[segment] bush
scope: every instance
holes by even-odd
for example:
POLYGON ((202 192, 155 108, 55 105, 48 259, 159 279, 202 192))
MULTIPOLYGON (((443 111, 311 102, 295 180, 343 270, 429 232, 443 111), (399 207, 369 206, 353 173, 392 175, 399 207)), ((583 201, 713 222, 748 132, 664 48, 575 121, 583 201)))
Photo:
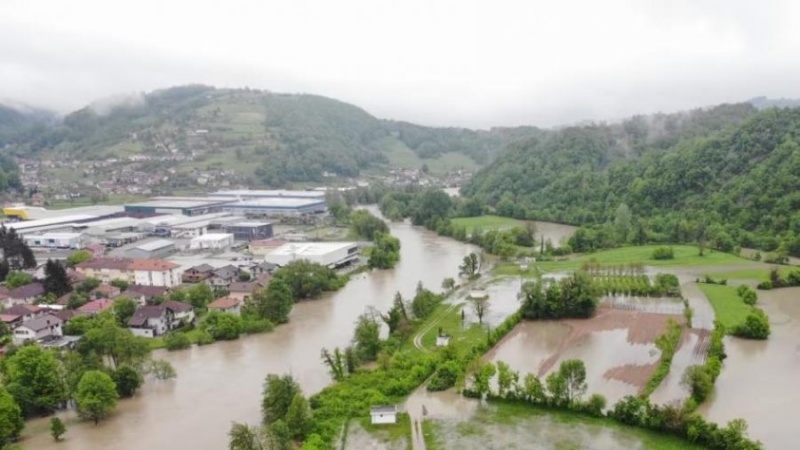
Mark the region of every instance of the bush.
POLYGON ((214 337, 206 330, 200 330, 197 336, 196 342, 198 346, 213 344, 215 341, 214 337))
POLYGON ((670 247, 658 247, 652 251, 652 259, 657 260, 669 260, 674 259, 674 250, 670 247))
POLYGON ((165 347, 168 351, 172 351, 189 348, 191 345, 191 341, 185 333, 181 332, 172 332, 174 333, 167 334, 164 338, 165 347))
POLYGON ((751 306, 756 304, 757 300, 757 293, 748 286, 744 285, 740 285, 737 289, 737 295, 742 299, 744 303, 751 306))
POLYGON ((752 312, 746 317, 745 321, 732 329, 731 333, 735 336, 750 339, 754 339, 763 340, 768 338, 771 331, 768 316, 760 309, 754 308, 752 312))
POLYGON ((461 369, 456 361, 451 360, 439 365, 439 366, 427 386, 427 391, 440 391, 448 389, 451 387, 455 386, 457 380, 461 371, 461 369))
POLYGON ((253 334, 269 332, 273 330, 274 326, 272 322, 267 319, 248 319, 243 321, 242 326, 242 332, 246 334, 253 334))

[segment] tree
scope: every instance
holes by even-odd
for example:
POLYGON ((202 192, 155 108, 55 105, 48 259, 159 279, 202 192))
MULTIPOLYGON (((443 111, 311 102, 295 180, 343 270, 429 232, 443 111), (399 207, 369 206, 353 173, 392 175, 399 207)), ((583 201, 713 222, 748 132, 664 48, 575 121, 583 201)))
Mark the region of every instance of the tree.
POLYGON ((66 262, 67 267, 74 267, 79 264, 83 262, 91 260, 93 257, 92 253, 87 250, 77 250, 72 253, 67 257, 66 262))
POLYGON ((240 271, 237 277, 239 282, 247 282, 251 280, 252 276, 249 272, 245 271, 240 271))
POLYGON ((60 441, 62 437, 67 431, 65 426, 61 419, 57 417, 53 417, 50 422, 51 424, 50 432, 51 430, 51 435, 56 442, 60 441))
POLYGON ((127 280, 116 278, 118 279, 115 279, 111 280, 110 285, 119 289, 122 291, 126 291, 129 286, 129 282, 127 280))
POLYGON ((80 416, 85 419, 92 420, 96 424, 103 418, 107 416, 115 407, 118 397, 117 388, 114 382, 110 376, 104 372, 100 371, 87 371, 82 377, 78 385, 76 396, 77 409, 80 416))
POLYGON ((737 325, 731 331, 732 335, 744 338, 764 340, 769 337, 771 330, 768 316, 760 308, 753 308, 746 318, 744 322, 737 325))
POLYGON ((473 372, 473 388, 481 397, 490 392, 490 382, 496 371, 496 366, 490 362, 488 363, 479 363, 478 367, 473 372))
POLYGON ((614 226, 617 236, 617 242, 626 242, 628 236, 630 232, 632 223, 632 215, 630 209, 627 204, 621 203, 616 210, 614 222, 614 226))
POLYGON ((164 336, 164 340, 165 346, 168 351, 172 351, 189 348, 192 344, 191 340, 186 333, 176 331, 168 334, 164 336))
POLYGON ((296 393, 287 411, 285 422, 291 432, 291 437, 297 440, 302 440, 310 431, 312 424, 311 413, 308 402, 301 393, 296 393))
POLYGON ((122 327, 127 327, 129 319, 133 316, 138 306, 134 300, 126 296, 120 296, 114 300, 113 307, 113 311, 118 324, 122 327))
POLYGON ((15 441, 19 438, 20 434, 24 427, 24 422, 21 408, 17 403, 14 398, 4 387, 0 386, 0 446, 4 446, 9 443, 15 441))
POLYGON ((29 284, 33 282, 33 278, 30 274, 23 272, 13 271, 7 274, 5 281, 7 289, 13 289, 29 284))
POLYGON ((380 325, 378 319, 377 314, 373 313, 364 313, 359 316, 356 325, 353 340, 358 357, 363 361, 372 361, 376 360, 381 348, 380 331, 380 325))
POLYGON ((451 277, 448 277, 442 280, 442 288, 446 291, 450 291, 454 289, 456 284, 456 283, 455 279, 451 277))
POLYGON ((262 411, 263 423, 268 425, 286 416, 290 406, 296 395, 301 393, 300 387, 290 374, 280 376, 273 374, 269 374, 266 378, 262 398, 262 411))
POLYGON ((83 355, 98 355, 106 359, 112 369, 119 367, 123 364, 127 364, 138 369, 143 364, 150 352, 149 344, 144 340, 137 338, 129 329, 120 327, 117 323, 116 318, 107 313, 101 313, 86 323, 86 330, 76 349, 83 355))
POLYGON ((281 279, 286 282, 290 289, 294 299, 303 299, 318 297, 322 292, 336 290, 342 287, 346 281, 343 277, 339 277, 334 270, 325 266, 302 259, 293 261, 277 270, 274 275, 273 282, 277 279, 281 279))
POLYGON ((443 297, 421 286, 420 283, 414 298, 411 302, 411 310, 415 317, 419 319, 424 319, 430 316, 434 312, 436 308, 442 301, 443 297))
POLYGON ((332 378, 336 381, 342 381, 347 373, 345 365, 345 360, 340 350, 337 346, 332 353, 324 347, 321 351, 321 357, 324 364, 328 366, 332 378))
POLYGON ((369 240, 375 240, 378 234, 389 234, 389 228, 387 224, 379 218, 372 215, 369 211, 361 209, 352 212, 349 219, 352 230, 359 236, 369 240))
POLYGON ((214 293, 208 284, 204 283, 197 283, 188 289, 186 293, 186 297, 189 303, 196 308, 205 308, 208 303, 214 300, 214 293))
POLYGON ((231 340, 238 339, 242 331, 242 318, 230 313, 225 313, 217 311, 212 311, 201 321, 200 328, 205 330, 216 340, 231 340))
POLYGON ((4 225, 0 224, 0 250, 2 250, 3 265, 8 267, 11 270, 31 269, 37 266, 36 260, 31 250, 14 229, 7 229, 4 225))
POLYGON ((582 395, 585 394, 587 388, 586 375, 586 369, 583 361, 576 359, 564 360, 559 367, 558 373, 564 383, 566 400, 570 404, 575 401, 579 400, 582 395))
POLYGON ((229 438, 229 450, 264 450, 267 448, 263 436, 263 432, 259 428, 250 426, 245 424, 233 423, 231 429, 228 434, 229 438))
POLYGON ((375 236, 374 246, 370 250, 368 263, 370 267, 380 269, 388 269, 394 267, 400 258, 400 240, 388 234, 378 233, 375 236))
POLYGON ((257 315, 262 318, 265 318, 276 324, 284 323, 288 322, 291 311, 295 302, 288 284, 283 279, 273 279, 266 288, 258 291, 254 294, 253 299, 256 309, 257 315))
POLYGON ((155 359, 150 362, 148 370, 158 380, 166 380, 176 378, 177 374, 174 368, 168 361, 164 360, 155 359))
POLYGON ((59 364, 53 353, 38 346, 24 346, 6 360, 6 375, 5 379, 6 387, 14 398, 26 417, 53 412, 63 406, 67 399, 66 390, 62 378, 59 364))
POLYGON ((63 265, 59 262, 48 259, 45 265, 45 278, 43 282, 43 287, 46 293, 55 295, 57 298, 71 291, 71 286, 69 278, 63 265))
POLYGON ((473 311, 479 320, 479 324, 482 324, 482 320, 485 315, 489 309, 489 295, 479 295, 475 296, 471 295, 468 298, 473 311))
POLYGON ((459 266, 459 275, 471 279, 476 277, 480 274, 482 258, 474 252, 464 257, 462 265, 459 266))
POLYGON ((123 398, 132 397, 139 388, 140 388, 144 381, 140 373, 128 365, 122 365, 112 373, 112 378, 116 385, 119 397, 123 398))

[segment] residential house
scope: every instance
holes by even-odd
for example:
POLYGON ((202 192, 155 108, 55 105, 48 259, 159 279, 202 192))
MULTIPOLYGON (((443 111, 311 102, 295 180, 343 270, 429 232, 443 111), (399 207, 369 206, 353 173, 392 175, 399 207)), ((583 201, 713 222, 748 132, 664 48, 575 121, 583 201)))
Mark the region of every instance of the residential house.
POLYGON ((0 320, 7 326, 11 329, 15 328, 23 322, 22 316, 17 315, 0 313, 0 320))
POLYGON ((161 286, 169 288, 177 286, 181 284, 181 274, 180 265, 169 261, 153 259, 135 259, 130 264, 128 269, 133 272, 133 280, 135 284, 149 286, 161 286))
POLYGON ((146 306, 140 306, 135 312, 128 322, 129 327, 134 335, 153 338, 162 335, 170 330, 174 314, 170 309, 162 305, 148 305, 146 306))
POLYGON ((140 304, 151 303, 156 298, 165 296, 169 290, 166 287, 156 286, 130 285, 123 294, 133 299, 140 304))
POLYGON ((212 288, 223 288, 227 289, 230 285, 232 283, 238 280, 239 268, 229 265, 214 270, 211 277, 207 281, 212 288))
POLYGON ((269 281, 269 274, 265 274, 255 280, 244 282, 236 281, 230 284, 228 288, 229 292, 229 297, 237 298, 244 302, 248 301, 256 290, 262 289, 268 285, 269 281))
POLYGON ((33 303, 38 297, 43 296, 45 293, 42 283, 35 282, 10 290, 8 296, 7 304, 11 305, 25 303, 33 303))
POLYGON ((20 345, 27 341, 38 341, 53 336, 60 336, 63 334, 62 329, 62 320, 54 315, 48 314, 41 317, 25 321, 14 330, 13 341, 15 344, 20 345))
POLYGON ((131 281, 130 273, 128 268, 133 259, 125 258, 97 258, 82 262, 76 265, 75 269, 77 273, 87 278, 97 278, 106 285, 115 279, 121 279, 131 281))
POLYGON ((275 264, 263 261, 255 265, 250 268, 250 272, 253 277, 258 277, 262 275, 267 274, 272 275, 279 267, 275 264))
POLYGON ((395 424, 397 421, 397 409, 395 405, 379 405, 371 407, 370 412, 371 420, 371 424, 375 425, 378 424, 395 424))
POLYGON ((9 289, 8 289, 4 286, 0 286, 0 305, 4 305, 8 304, 10 307, 9 294, 9 289))
POLYGON ((17 304, 13 306, 4 310, 2 314, 10 316, 15 316, 19 318, 21 323, 38 317, 43 315, 47 312, 41 308, 35 305, 29 304, 17 304))
POLYGON ((105 298, 113 298, 121 294, 121 289, 114 286, 108 285, 101 285, 91 291, 90 292, 90 298, 98 299, 105 298))
POLYGON ((226 313, 230 313, 239 316, 241 313, 241 309, 242 301, 237 298, 229 297, 223 297, 214 301, 207 305, 207 306, 210 311, 218 311, 226 313))
POLYGON ((196 283, 207 279, 211 277, 213 273, 214 269, 212 265, 206 264, 202 264, 200 265, 191 267, 185 271, 182 276, 183 283, 196 283))
POLYGON ((114 303, 109 299, 100 299, 96 300, 90 301, 85 304, 77 309, 79 313, 90 315, 94 315, 112 307, 114 303))
POLYGON ((195 318, 195 314, 193 306, 186 303, 171 300, 164 303, 163 306, 164 306, 173 312, 173 323, 170 327, 173 329, 185 324, 193 323, 195 318))

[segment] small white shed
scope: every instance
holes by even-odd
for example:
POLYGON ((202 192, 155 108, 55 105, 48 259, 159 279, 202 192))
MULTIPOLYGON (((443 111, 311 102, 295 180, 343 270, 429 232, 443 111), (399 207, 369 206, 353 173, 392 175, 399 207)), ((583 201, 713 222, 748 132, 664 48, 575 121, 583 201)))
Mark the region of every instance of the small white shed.
POLYGON ((438 347, 444 347, 448 345, 449 345, 450 340, 450 336, 446 334, 439 334, 438 336, 437 334, 436 345, 438 347))
POLYGON ((397 421, 397 410, 395 405, 380 405, 372 407, 370 412, 371 416, 371 424, 395 424, 397 421))

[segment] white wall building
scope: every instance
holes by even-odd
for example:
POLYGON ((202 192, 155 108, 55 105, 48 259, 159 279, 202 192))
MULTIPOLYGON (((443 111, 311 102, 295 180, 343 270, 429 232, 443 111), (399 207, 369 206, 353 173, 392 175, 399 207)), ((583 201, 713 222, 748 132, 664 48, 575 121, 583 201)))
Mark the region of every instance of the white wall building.
POLYGON ((371 417, 371 424, 395 424, 397 421, 397 411, 396 406, 392 405, 380 405, 371 407, 370 413, 371 417))
POLYGON ((62 336, 62 320, 54 315, 48 314, 38 318, 29 320, 23 323, 14 330, 13 341, 16 345, 20 345, 29 340, 36 341, 52 336, 62 336))
POLYGON ((133 283, 138 285, 151 286, 157 286, 170 288, 178 286, 182 283, 182 271, 180 265, 168 261, 148 259, 135 259, 128 266, 128 270, 133 273, 133 283))
POLYGON ((32 248, 61 248, 78 249, 83 248, 84 244, 83 234, 79 233, 44 233, 35 235, 31 234, 22 236, 25 243, 32 248))
POLYGON ((221 250, 229 248, 234 245, 234 235, 229 233, 210 233, 195 237, 191 240, 189 248, 192 250, 221 250))
POLYGON ((360 255, 358 243, 348 242, 310 242, 308 243, 289 243, 277 248, 265 256, 265 261, 279 266, 283 266, 295 260, 301 260, 303 259, 329 267, 337 267, 356 260, 360 255))

